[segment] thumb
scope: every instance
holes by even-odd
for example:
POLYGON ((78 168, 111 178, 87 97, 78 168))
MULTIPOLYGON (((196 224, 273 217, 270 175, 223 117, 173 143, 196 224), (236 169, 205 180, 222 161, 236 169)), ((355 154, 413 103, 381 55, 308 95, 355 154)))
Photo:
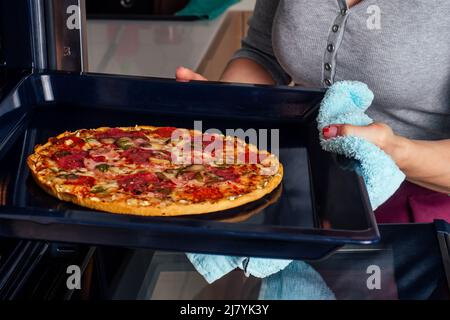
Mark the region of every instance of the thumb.
POLYGON ((357 126, 346 124, 336 124, 323 128, 323 135, 325 139, 335 138, 341 136, 357 136, 366 139, 370 141, 373 137, 373 133, 370 126, 357 126))
POLYGON ((176 80, 178 81, 187 82, 192 80, 203 81, 207 81, 207 79, 206 78, 190 69, 181 66, 177 68, 176 73, 176 80))

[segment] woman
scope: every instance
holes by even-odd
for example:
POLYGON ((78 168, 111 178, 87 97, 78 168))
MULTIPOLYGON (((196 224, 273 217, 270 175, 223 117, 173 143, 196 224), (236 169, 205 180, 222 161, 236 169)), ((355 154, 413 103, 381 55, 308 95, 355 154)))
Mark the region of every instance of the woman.
MULTIPOLYGON (((222 76, 222 81, 265 84, 287 84, 291 82, 306 87, 330 86, 333 82, 341 80, 357 80, 366 83, 375 95, 375 100, 367 112, 376 122, 368 126, 332 125, 323 130, 325 138, 349 135, 359 136, 372 142, 389 154, 407 176, 407 180, 390 200, 377 210, 377 219, 382 222, 401 222, 432 219, 411 211, 415 205, 419 210, 439 207, 438 218, 450 218, 450 106, 450 1, 442 0, 432 2, 424 0, 319 0, 258 0, 247 37, 243 42, 243 48, 237 52, 222 76)), ((180 67, 176 73, 177 80, 183 81, 207 79, 191 70, 180 67)))

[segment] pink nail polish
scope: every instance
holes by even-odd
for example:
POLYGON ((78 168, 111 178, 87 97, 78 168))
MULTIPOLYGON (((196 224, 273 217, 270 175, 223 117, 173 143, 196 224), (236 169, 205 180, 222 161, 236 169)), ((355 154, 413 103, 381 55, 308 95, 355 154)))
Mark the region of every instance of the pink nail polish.
POLYGON ((326 139, 331 138, 332 138, 336 137, 338 130, 339 129, 335 126, 331 126, 323 128, 323 134, 326 139))

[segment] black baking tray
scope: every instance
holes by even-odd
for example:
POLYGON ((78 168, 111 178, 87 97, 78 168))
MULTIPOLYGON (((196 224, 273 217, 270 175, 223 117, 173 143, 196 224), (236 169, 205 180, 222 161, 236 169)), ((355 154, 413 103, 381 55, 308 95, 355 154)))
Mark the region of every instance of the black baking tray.
POLYGON ((196 82, 182 83, 167 79, 101 75, 97 74, 41 73, 25 77, 0 104, 0 154, 2 207, 0 205, 0 236, 68 242, 220 254, 247 255, 279 258, 320 259, 345 244, 370 244, 379 241, 379 234, 362 178, 352 171, 344 160, 320 149, 315 119, 324 90, 293 87, 280 87, 196 82), (199 216, 169 217, 144 217, 103 213, 60 201, 44 193, 31 178, 25 161, 35 145, 63 131, 104 126, 152 125, 192 128, 195 120, 202 120, 203 129, 216 128, 223 132, 227 129, 279 129, 280 159, 284 166, 285 173, 281 186, 259 201, 230 210, 199 216))

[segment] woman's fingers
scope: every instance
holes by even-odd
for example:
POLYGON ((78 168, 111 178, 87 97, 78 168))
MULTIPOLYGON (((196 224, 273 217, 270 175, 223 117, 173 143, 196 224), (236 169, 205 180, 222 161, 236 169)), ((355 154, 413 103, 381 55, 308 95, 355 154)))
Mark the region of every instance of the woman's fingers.
POLYGON ((387 144, 389 144, 391 137, 394 135, 391 128, 387 125, 382 123, 373 123, 367 126, 357 126, 345 124, 334 124, 327 127, 323 128, 323 135, 325 139, 334 138, 340 136, 355 136, 360 137, 373 143, 383 149, 384 149, 387 144))
POLYGON ((178 81, 187 82, 192 80, 203 81, 208 81, 206 78, 190 69, 186 68, 181 66, 182 67, 178 67, 176 71, 176 80, 178 81))
POLYGON ((367 126, 356 126, 345 124, 333 124, 323 129, 323 134, 326 139, 332 138, 340 136, 358 136, 362 137, 367 138, 367 134, 365 128, 366 130, 367 126))

